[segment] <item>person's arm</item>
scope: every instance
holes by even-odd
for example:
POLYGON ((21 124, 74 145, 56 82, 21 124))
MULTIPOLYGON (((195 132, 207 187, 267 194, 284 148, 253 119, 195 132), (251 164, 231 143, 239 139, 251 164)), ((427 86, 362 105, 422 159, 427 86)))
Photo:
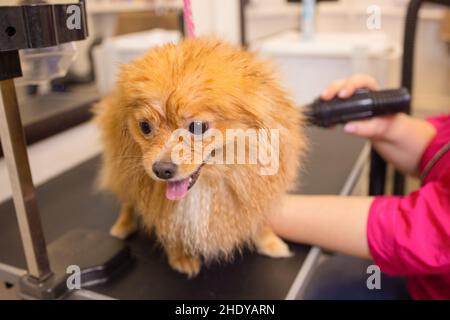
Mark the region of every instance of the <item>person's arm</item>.
POLYGON ((381 156, 388 162, 394 165, 394 167, 404 174, 416 176, 418 175, 420 159, 425 149, 436 134, 436 129, 429 123, 423 120, 413 118, 405 114, 398 114, 393 116, 376 118, 368 120, 349 123, 345 127, 346 132, 370 139, 374 147, 381 156))
MULTIPOLYGON (((361 121, 350 122, 344 128, 346 132, 358 136, 370 139, 373 145, 383 158, 392 164, 404 174, 417 175, 420 159, 425 149, 436 134, 436 130, 434 126, 423 120, 413 118, 405 114, 398 114, 393 116, 379 117, 361 121)), ((356 89, 363 88, 367 88, 371 90, 378 90, 378 85, 374 79, 366 75, 356 75, 346 79, 337 81, 333 83, 322 93, 321 98, 325 100, 329 100, 336 96, 344 99, 352 96, 356 89)))
POLYGON ((295 242, 316 245, 329 250, 364 258, 372 258, 382 271, 392 275, 422 275, 441 274, 450 271, 450 188, 450 174, 443 181, 429 183, 416 192, 404 197, 395 196, 365 197, 317 196, 307 196, 289 195, 284 197, 282 207, 270 217, 273 230, 283 238, 295 242))
MULTIPOLYGON (((283 203, 283 208, 271 218, 274 230, 283 237, 292 241, 317 245, 331 250, 362 257, 369 257, 366 228, 369 212, 373 199, 369 197, 310 196, 286 196, 283 203)), ((412 118, 403 114, 392 116, 382 117, 348 123, 345 127, 346 132, 369 139, 384 158, 405 174, 417 174, 421 156, 425 149, 436 133, 435 127, 424 121, 412 118)), ((371 90, 378 90, 378 85, 372 77, 365 75, 355 75, 350 78, 336 81, 326 88, 321 95, 322 99, 329 100, 336 96, 343 99, 351 97, 358 88, 367 88, 371 90)))
MULTIPOLYGON (((450 270, 450 226, 448 222, 450 218, 450 168, 441 168, 441 181, 428 183, 419 190, 405 197, 385 196, 375 197, 306 196, 290 195, 285 197, 281 208, 270 217, 274 231, 284 238, 296 242, 320 246, 327 249, 365 258, 372 257, 382 270, 392 275, 437 274, 450 270)), ((391 161, 406 173, 417 173, 422 155, 437 133, 435 127, 423 121, 401 115, 393 117, 356 122, 347 125, 347 131, 362 136, 369 137, 385 158, 391 161)), ((356 88, 365 87, 376 89, 374 82, 367 77, 359 76, 348 82, 342 81, 329 87, 323 94, 323 99, 331 99, 336 93, 343 98, 351 95, 356 88)))
POLYGON ((287 195, 283 200, 283 207, 271 217, 271 221, 274 231, 282 237, 293 242, 312 244, 334 251, 340 252, 360 257, 370 258, 367 240, 367 231, 366 233, 369 209, 374 199, 370 197, 351 197, 329 196, 307 196, 287 195))

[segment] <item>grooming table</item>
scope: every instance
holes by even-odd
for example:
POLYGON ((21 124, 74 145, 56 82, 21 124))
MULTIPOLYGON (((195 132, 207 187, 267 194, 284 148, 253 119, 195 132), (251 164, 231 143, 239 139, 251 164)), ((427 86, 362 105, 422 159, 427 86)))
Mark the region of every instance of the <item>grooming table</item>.
MULTIPOLYGON (((119 273, 109 283, 88 288, 79 294, 73 294, 73 298, 159 299, 283 299, 292 297, 292 292, 300 289, 307 280, 314 264, 311 247, 299 245, 289 244, 296 256, 288 259, 272 259, 247 251, 236 257, 233 263, 216 263, 203 267, 201 272, 196 278, 189 280, 186 276, 173 271, 167 263, 165 254, 153 239, 141 231, 126 241, 130 248, 134 258, 129 267, 119 273)), ((100 163, 98 157, 86 162, 37 188, 37 198, 41 211, 44 233, 49 244, 72 229, 87 228, 107 233, 118 215, 120 205, 112 196, 93 192, 93 185, 100 163)), ((364 140, 348 136, 337 129, 327 131, 314 128, 307 131, 311 139, 310 151, 301 175, 301 185, 294 193, 311 194, 350 194, 368 155, 364 140)), ((26 270, 26 265, 12 200, 0 204, 0 263, 26 270)))
MULTIPOLYGON (((81 91, 61 93, 50 93, 42 95, 30 96, 23 94, 18 97, 19 103, 19 107, 23 123, 27 144, 29 145, 69 129, 78 125, 91 119, 92 115, 91 109, 94 102, 99 100, 99 94, 94 90, 86 90, 87 88, 81 91)), ((0 144, 0 158, 3 157, 3 151, 0 144)))

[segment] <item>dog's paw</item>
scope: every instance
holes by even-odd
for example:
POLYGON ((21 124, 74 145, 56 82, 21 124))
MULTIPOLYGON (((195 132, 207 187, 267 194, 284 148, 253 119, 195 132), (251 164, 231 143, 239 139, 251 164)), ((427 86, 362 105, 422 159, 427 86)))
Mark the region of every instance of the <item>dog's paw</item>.
POLYGON ((257 249, 260 254, 268 256, 274 258, 288 258, 294 255, 290 250, 288 246, 284 241, 274 234, 270 234, 270 235, 259 240, 256 244, 257 249))
POLYGON ((201 266, 201 261, 199 258, 190 256, 182 255, 183 256, 170 257, 169 259, 169 263, 172 268, 177 271, 181 273, 187 274, 188 278, 192 278, 196 276, 200 272, 201 266))
POLYGON ((117 238, 121 240, 124 240, 133 234, 137 230, 138 226, 137 222, 135 221, 129 221, 125 223, 118 221, 111 227, 110 231, 110 235, 117 238))

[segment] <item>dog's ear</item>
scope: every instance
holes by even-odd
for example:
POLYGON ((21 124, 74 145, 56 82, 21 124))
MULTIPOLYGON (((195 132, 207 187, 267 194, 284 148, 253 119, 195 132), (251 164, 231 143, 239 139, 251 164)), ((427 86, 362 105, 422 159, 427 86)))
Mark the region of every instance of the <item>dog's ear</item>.
POLYGON ((120 103, 119 105, 118 98, 114 95, 104 97, 99 103, 94 104, 91 110, 94 116, 93 120, 96 125, 104 131, 124 131, 122 130, 118 130, 119 127, 125 129, 126 125, 126 121, 127 117, 123 115, 126 113, 125 108, 120 108, 120 103))
POLYGON ((106 96, 98 102, 93 105, 90 111, 93 115, 93 120, 98 126, 102 127, 105 121, 109 118, 108 116, 108 110, 112 108, 114 104, 114 100, 112 96, 106 96))

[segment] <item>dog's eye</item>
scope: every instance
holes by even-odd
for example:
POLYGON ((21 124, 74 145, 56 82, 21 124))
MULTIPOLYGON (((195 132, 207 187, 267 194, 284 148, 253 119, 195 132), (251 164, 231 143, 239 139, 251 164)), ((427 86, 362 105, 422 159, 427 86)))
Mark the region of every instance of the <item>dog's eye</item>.
POLYGON ((152 127, 150 123, 146 121, 140 121, 139 124, 140 129, 143 134, 145 135, 149 135, 152 131, 152 127))
POLYGON ((189 130, 192 134, 196 135, 200 135, 205 133, 209 128, 209 126, 207 122, 195 121, 189 124, 189 130))

